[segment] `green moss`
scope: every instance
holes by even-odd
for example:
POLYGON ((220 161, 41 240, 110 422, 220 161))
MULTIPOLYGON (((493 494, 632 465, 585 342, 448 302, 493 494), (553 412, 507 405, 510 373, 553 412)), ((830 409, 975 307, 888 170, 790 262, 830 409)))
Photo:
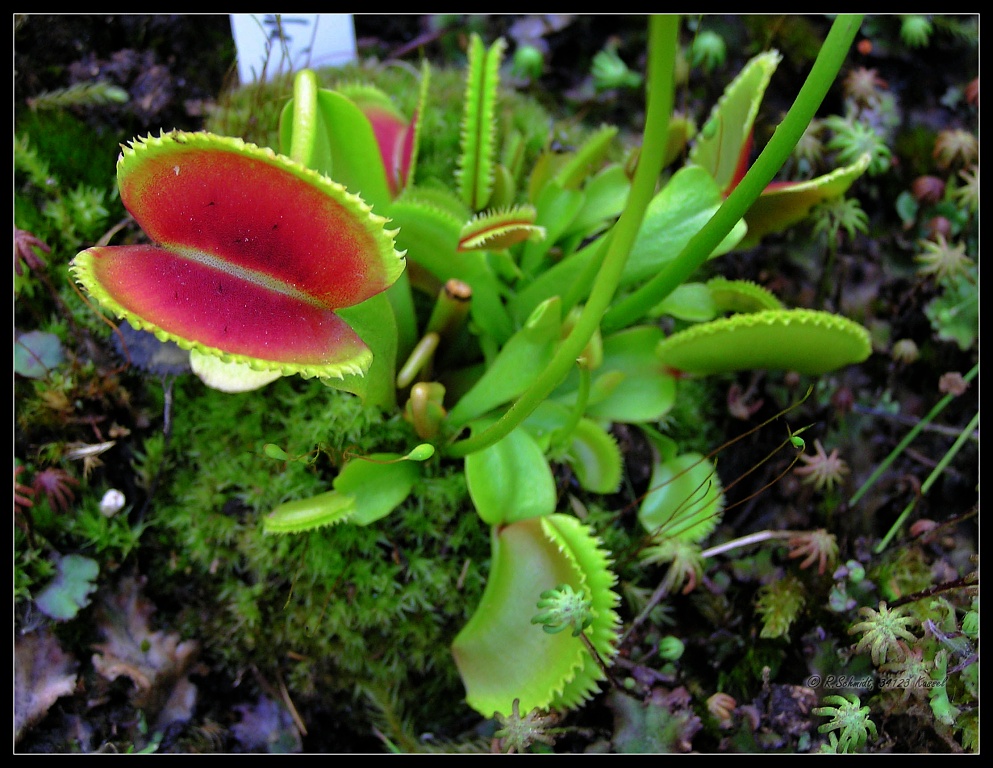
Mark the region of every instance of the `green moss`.
POLYGON ((663 417, 660 427, 663 432, 677 442, 683 452, 697 451, 705 456, 726 440, 719 427, 718 406, 721 394, 720 388, 728 384, 719 377, 705 377, 679 380, 677 393, 672 410, 663 417))
POLYGON ((748 695, 762 685, 764 678, 777 679, 778 672, 784 661, 784 651, 782 641, 758 641, 737 648, 732 656, 725 661, 718 676, 717 690, 727 692, 736 697, 748 695))
POLYGON ((18 119, 17 133, 46 163, 49 174, 56 179, 71 180, 72 186, 80 185, 110 189, 115 185, 115 166, 119 149, 119 142, 126 138, 107 131, 98 132, 79 119, 64 111, 24 112, 18 119))
POLYGON ((488 532, 470 509, 463 476, 456 468, 429 463, 414 495, 388 518, 366 527, 344 524, 300 535, 264 536, 260 519, 279 502, 328 491, 343 451, 365 454, 377 450, 404 450, 415 441, 405 422, 364 408, 357 398, 299 380, 281 380, 259 393, 232 396, 209 391, 191 379, 177 387, 172 447, 177 467, 155 510, 155 522, 172 561, 171 572, 193 582, 195 599, 181 611, 190 632, 201 638, 209 654, 233 675, 251 662, 266 674, 281 673, 299 707, 312 698, 346 703, 361 683, 396 691, 404 709, 416 720, 437 717, 439 702, 450 702, 453 716, 461 709, 464 693, 447 647, 469 616, 481 596, 489 547, 488 532), (274 461, 262 452, 264 442, 277 443, 291 456, 300 456, 324 444, 319 461, 274 461))
POLYGON ((788 576, 787 577, 770 583, 761 588, 756 599, 756 608, 762 620, 761 638, 770 638, 789 637, 789 629, 800 613, 806 600, 806 588, 796 577, 788 576))
POLYGON ((878 586, 880 597, 890 603, 908 595, 924 590, 932 585, 932 579, 930 567, 922 551, 917 548, 903 548, 895 552, 893 556, 879 563, 870 573, 870 578, 878 586))

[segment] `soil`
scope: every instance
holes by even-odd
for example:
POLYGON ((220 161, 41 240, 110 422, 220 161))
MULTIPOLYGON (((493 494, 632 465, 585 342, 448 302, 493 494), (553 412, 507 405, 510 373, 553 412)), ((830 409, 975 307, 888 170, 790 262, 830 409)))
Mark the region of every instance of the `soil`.
MULTIPOLYGON (((867 184, 859 199, 869 219, 868 233, 849 240, 839 252, 825 292, 821 263, 793 259, 799 238, 781 236, 722 261, 722 275, 756 281, 772 289, 787 306, 812 306, 871 318, 876 351, 866 363, 827 377, 802 412, 802 423, 817 424, 806 439, 808 453, 818 438, 829 439, 852 468, 848 491, 855 489, 938 400, 944 375, 967 372, 978 360, 978 344, 965 347, 937 336, 924 310, 937 291, 915 274, 911 257, 915 236, 898 216, 894 202, 919 176, 933 172, 933 155, 911 152, 915 137, 961 126, 962 107, 948 99, 979 74, 975 50, 953 37, 937 35, 929 48, 909 50, 882 20, 851 55, 851 66, 871 68, 904 108, 897 151, 901 165, 867 184), (894 360, 889 350, 896 339, 913 339, 923 354, 913 363, 894 360)), ((129 103, 75 113, 112 137, 131 137, 170 128, 200 129, 206 108, 233 84, 235 54, 228 17, 220 15, 15 16, 14 75, 15 114, 20 119, 40 94, 81 82, 106 79, 130 91, 129 103)), ((438 63, 459 63, 468 29, 479 29, 490 41, 500 34, 519 44, 528 33, 546 47, 546 72, 527 89, 558 114, 619 124, 636 137, 644 114, 639 90, 595 93, 589 75, 591 59, 610 40, 633 69, 643 70, 644 25, 641 17, 462 17, 446 27, 437 16, 361 15, 355 18, 360 57, 414 61, 425 54, 438 63)), ((768 462, 753 472, 759 458, 776 449, 784 436, 752 428, 801 396, 786 380, 755 373, 727 380, 714 394, 708 433, 736 443, 720 454, 721 477, 742 479, 728 491, 725 535, 768 529, 807 529, 826 525, 817 496, 780 462, 768 462)), ((773 682, 740 706, 739 715, 761 723, 747 743, 696 723, 666 724, 677 736, 647 744, 623 732, 622 723, 637 731, 620 693, 601 697, 571 718, 554 751, 790 751, 802 749, 802 733, 820 738, 811 725, 809 688, 773 682)), ((978 380, 895 462, 855 515, 841 499, 830 512, 832 530, 850 558, 865 553, 884 535, 978 407, 978 380)), ((947 583, 961 579, 978 547, 978 446, 972 441, 920 503, 915 518, 934 521, 943 533, 925 550, 947 583)), ((195 729, 200 752, 248 751, 232 723, 246 722, 232 686, 201 666, 186 669, 197 681, 197 721, 164 734, 159 751, 190 750, 195 729)), ((14 748, 20 753, 64 750, 77 733, 113 733, 115 718, 133 718, 132 709, 82 705, 85 690, 59 697, 58 712, 39 722, 14 748)), ((762 107, 769 119, 788 108, 817 49, 805 46, 805 34, 822 37, 830 20, 811 16, 802 30, 784 20, 764 24, 768 38, 786 54, 762 107)), ((729 42, 728 61, 710 77, 695 72, 684 90, 682 108, 700 113, 752 53, 756 23, 741 17, 720 18, 718 26, 729 42)), ((687 642, 685 665, 705 667, 740 652, 755 630, 731 617, 722 633, 679 627, 687 642)), ((344 734, 336 729, 282 745, 292 752, 384 752, 383 743, 372 734, 344 734)), ((887 751, 953 751, 945 737, 921 734, 894 719, 877 748, 887 751)), ((623 449, 632 493, 647 487, 651 455, 639 433, 619 428, 614 432, 623 449)), ((709 607, 717 611, 724 578, 747 578, 729 565, 709 573, 705 587, 712 600, 675 601, 680 620, 700 624, 709 607)), ((621 659, 625 673, 657 676, 658 711, 680 712, 679 691, 693 691, 692 680, 679 687, 666 672, 621 659)), ((798 684, 806 672, 804 646, 848 648, 852 639, 815 637, 813 627, 785 662, 798 684)), ((823 109, 832 114, 843 110, 841 87, 833 89, 823 109)), ((125 679, 103 692, 110 701, 125 700, 125 679)), ((301 715, 315 718, 322 714, 316 704, 301 715)), ((287 716, 254 712, 261 719, 287 716)))

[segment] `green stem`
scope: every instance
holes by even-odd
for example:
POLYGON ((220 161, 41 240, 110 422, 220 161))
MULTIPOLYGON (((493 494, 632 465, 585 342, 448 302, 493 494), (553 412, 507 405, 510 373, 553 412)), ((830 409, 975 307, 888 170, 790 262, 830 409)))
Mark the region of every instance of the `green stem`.
MULTIPOLYGON (((914 426, 901 442, 897 445, 849 500, 848 504, 849 508, 854 506, 888 468, 892 463, 930 422, 956 397, 952 394, 948 394, 939 401, 923 419, 914 426)), ((963 378, 966 383, 970 382, 978 373, 978 362, 963 378)))
POLYGON ((678 43, 679 17, 674 15, 652 15, 649 21, 649 49, 646 124, 641 155, 625 209, 613 230, 608 248, 589 298, 574 328, 558 348, 551 362, 532 385, 502 417, 487 429, 449 446, 444 452, 451 457, 462 457, 496 443, 520 424, 564 379, 597 329, 616 291, 624 266, 661 173, 667 141, 668 125, 674 102, 674 76, 675 54, 678 43))
POLYGON ((579 275, 562 296, 562 315, 567 315, 580 300, 586 296, 595 279, 597 272, 610 241, 610 232, 601 237, 596 245, 596 250, 588 260, 579 275))
POLYGON ((317 112, 317 96, 319 85, 315 74, 312 70, 306 69, 301 71, 295 76, 292 121, 293 127, 289 152, 291 159, 308 167, 312 167, 318 121, 317 112))
POLYGON ((958 437, 949 450, 938 463, 932 471, 921 487, 921 495, 926 494, 934 483, 954 457, 961 449, 964 444, 970 437, 978 425, 979 419, 978 411, 973 417, 967 426, 958 437))
MULTIPOLYGON (((920 497, 926 493, 970 437, 974 429, 978 426, 979 418, 978 411, 968 425, 961 433, 948 451, 938 463, 921 486, 920 497)), ((874 550, 876 554, 883 552, 893 537, 903 524, 916 504, 916 497, 906 507, 874 550)))
POLYGON ((588 402, 591 383, 591 372, 585 361, 580 361, 578 366, 579 378, 579 385, 576 400, 565 424, 556 431, 553 444, 567 447, 570 443, 573 434, 584 415, 588 402))
POLYGON ((455 278, 450 278, 441 289, 426 326, 426 332, 436 332, 442 340, 448 342, 460 330, 464 323, 469 310, 472 293, 471 286, 464 282, 455 278))
POLYGON ((587 650, 593 658, 595 662, 604 676, 614 687, 617 691, 626 691, 624 687, 613 675, 610 671, 606 663, 600 655, 589 638, 585 633, 580 633, 579 636, 587 650))
POLYGON ((425 334, 413 350, 397 376, 396 385, 398 389, 402 389, 410 385, 418 374, 429 365, 440 341, 440 335, 434 331, 425 334))
POLYGON ((816 113, 842 66, 861 23, 862 15, 839 15, 835 20, 812 68, 793 105, 760 155, 741 181, 706 225, 686 245, 680 255, 656 276, 610 309, 603 319, 602 331, 606 335, 631 325, 666 297, 704 263, 769 184, 782 167, 816 113))

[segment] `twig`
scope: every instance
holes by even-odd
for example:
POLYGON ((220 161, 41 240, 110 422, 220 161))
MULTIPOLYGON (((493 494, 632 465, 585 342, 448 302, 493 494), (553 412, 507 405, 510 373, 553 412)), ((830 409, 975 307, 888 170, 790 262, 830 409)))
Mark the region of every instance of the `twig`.
MULTIPOLYGON (((882 409, 855 404, 852 410, 861 414, 890 420, 903 425, 913 427, 919 425, 924 419, 890 413, 882 409)), ((940 424, 926 423, 921 427, 923 431, 950 437, 956 437, 962 432, 960 428, 940 424)))
POLYGON ((297 728, 302 736, 307 736, 307 730, 304 722, 294 705, 280 673, 277 671, 278 682, 282 699, 288 710, 297 728))
MULTIPOLYGON (((854 506, 905 449, 917 436, 954 398, 955 394, 948 394, 939 401, 931 410, 905 437, 882 462, 851 498, 848 503, 849 508, 854 508, 854 506)), ((963 378, 967 383, 978 374, 978 362, 963 378)))
POLYGON ((882 552, 910 514, 920 497, 927 493, 930 488, 947 467, 961 449, 969 437, 970 433, 978 426, 979 418, 978 411, 973 417, 969 424, 961 433, 951 447, 933 469, 921 487, 919 492, 915 497, 905 508, 884 537, 877 545, 874 550, 877 555, 882 552))

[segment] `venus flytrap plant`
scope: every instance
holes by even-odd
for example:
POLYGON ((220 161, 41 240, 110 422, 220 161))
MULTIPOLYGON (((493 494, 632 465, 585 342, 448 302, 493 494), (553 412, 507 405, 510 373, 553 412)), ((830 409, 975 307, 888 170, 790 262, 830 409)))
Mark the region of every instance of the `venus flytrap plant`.
POLYGON ((782 166, 810 123, 840 67, 860 23, 860 17, 840 17, 832 27, 810 72, 794 103, 768 143, 745 174, 731 190, 720 209, 687 243, 677 258, 666 264, 660 272, 612 307, 603 319, 603 331, 608 332, 620 328, 642 316, 653 306, 659 303, 688 278, 713 253, 730 230, 748 212, 782 166))
POLYGON ((358 335, 334 312, 384 291, 404 270, 403 256, 393 248, 393 234, 362 200, 331 180, 276 153, 231 138, 177 132, 134 142, 123 151, 117 167, 122 200, 155 244, 93 247, 76 256, 72 266, 75 279, 101 303, 139 329, 153 331, 160 340, 174 341, 197 356, 211 356, 272 377, 295 374, 331 379, 362 373, 372 364, 372 354, 358 335), (232 195, 232 179, 241 180, 238 192, 232 195))
POLYGON ((587 527, 571 515, 552 513, 492 527, 493 549, 490 572, 482 600, 473 617, 454 639, 452 649, 466 688, 468 703, 487 717, 500 710, 508 693, 516 691, 524 708, 574 708, 591 696, 605 675, 598 662, 613 657, 619 623, 615 608, 620 599, 611 588, 616 578, 609 571, 607 558, 587 527), (551 634, 539 631, 530 623, 541 593, 567 585, 572 591, 586 593, 593 619, 586 631, 586 638, 599 657, 595 660, 585 642, 570 633, 551 634), (513 653, 494 653, 494 648, 513 646, 513 653))
MULTIPOLYGON (((710 173, 726 195, 732 191, 746 171, 753 143, 753 128, 764 93, 781 57, 777 51, 770 51, 753 57, 728 87, 701 130, 690 152, 689 161, 710 173)), ((815 205, 841 197, 858 177, 868 168, 870 158, 855 154, 846 166, 809 180, 770 182, 744 216, 748 229, 740 247, 751 247, 768 234, 779 232, 805 219, 815 205)))
POLYGON ((462 144, 457 181, 461 200, 473 211, 480 211, 486 207, 493 193, 496 171, 494 166, 497 87, 500 66, 506 45, 501 38, 488 49, 477 35, 473 35, 470 40, 466 101, 462 130, 462 144))
MULTIPOLYGON (((175 133, 133 142, 117 165, 123 200, 155 245, 94 247, 76 256, 75 279, 112 312, 215 363, 209 381, 244 389, 274 377, 297 374, 352 393, 387 413, 403 413, 422 444, 411 450, 348 458, 325 494, 282 502, 263 519, 263 531, 285 535, 337 524, 372 525, 414 494, 427 460, 463 461, 467 489, 480 520, 491 528, 491 568, 481 604, 451 646, 471 706, 483 714, 578 706, 596 691, 616 650, 620 623, 610 557, 592 527, 559 511, 551 461, 568 461, 584 489, 601 495, 618 489, 622 471, 621 454, 607 428, 618 421, 648 429, 672 407, 679 377, 774 367, 814 375, 866 359, 871 349, 864 328, 824 312, 784 309, 769 292, 742 281, 687 282, 703 262, 795 219, 756 225, 748 217, 819 106, 858 28, 858 17, 838 17, 792 110, 748 172, 741 174, 757 105, 779 54, 758 56, 722 99, 689 163, 657 188, 669 153, 678 17, 653 15, 649 22, 646 128, 633 173, 609 159, 616 129, 603 126, 569 153, 542 152, 524 184, 498 147, 498 74, 504 44, 470 40, 460 152, 454 191, 416 184, 418 129, 427 98, 429 69, 422 69, 419 107, 408 121, 377 91, 359 86, 322 89, 314 72, 300 72, 278 128, 281 153, 213 135, 175 133), (579 634, 543 632, 529 622, 542 595, 553 589, 581 595, 589 610, 579 634), (414 291, 462 286, 457 310, 443 294, 426 322, 415 309, 414 291), (655 320, 663 314, 690 320, 691 327, 666 337, 655 320)), ((668 533, 695 546, 715 525, 724 501, 714 465, 659 435, 656 495, 642 505, 647 528, 678 519, 668 533)), ((801 189, 801 209, 845 190, 865 167, 862 161, 801 189)), ((281 447, 268 445, 261 452, 272 461, 294 460, 281 447)))

